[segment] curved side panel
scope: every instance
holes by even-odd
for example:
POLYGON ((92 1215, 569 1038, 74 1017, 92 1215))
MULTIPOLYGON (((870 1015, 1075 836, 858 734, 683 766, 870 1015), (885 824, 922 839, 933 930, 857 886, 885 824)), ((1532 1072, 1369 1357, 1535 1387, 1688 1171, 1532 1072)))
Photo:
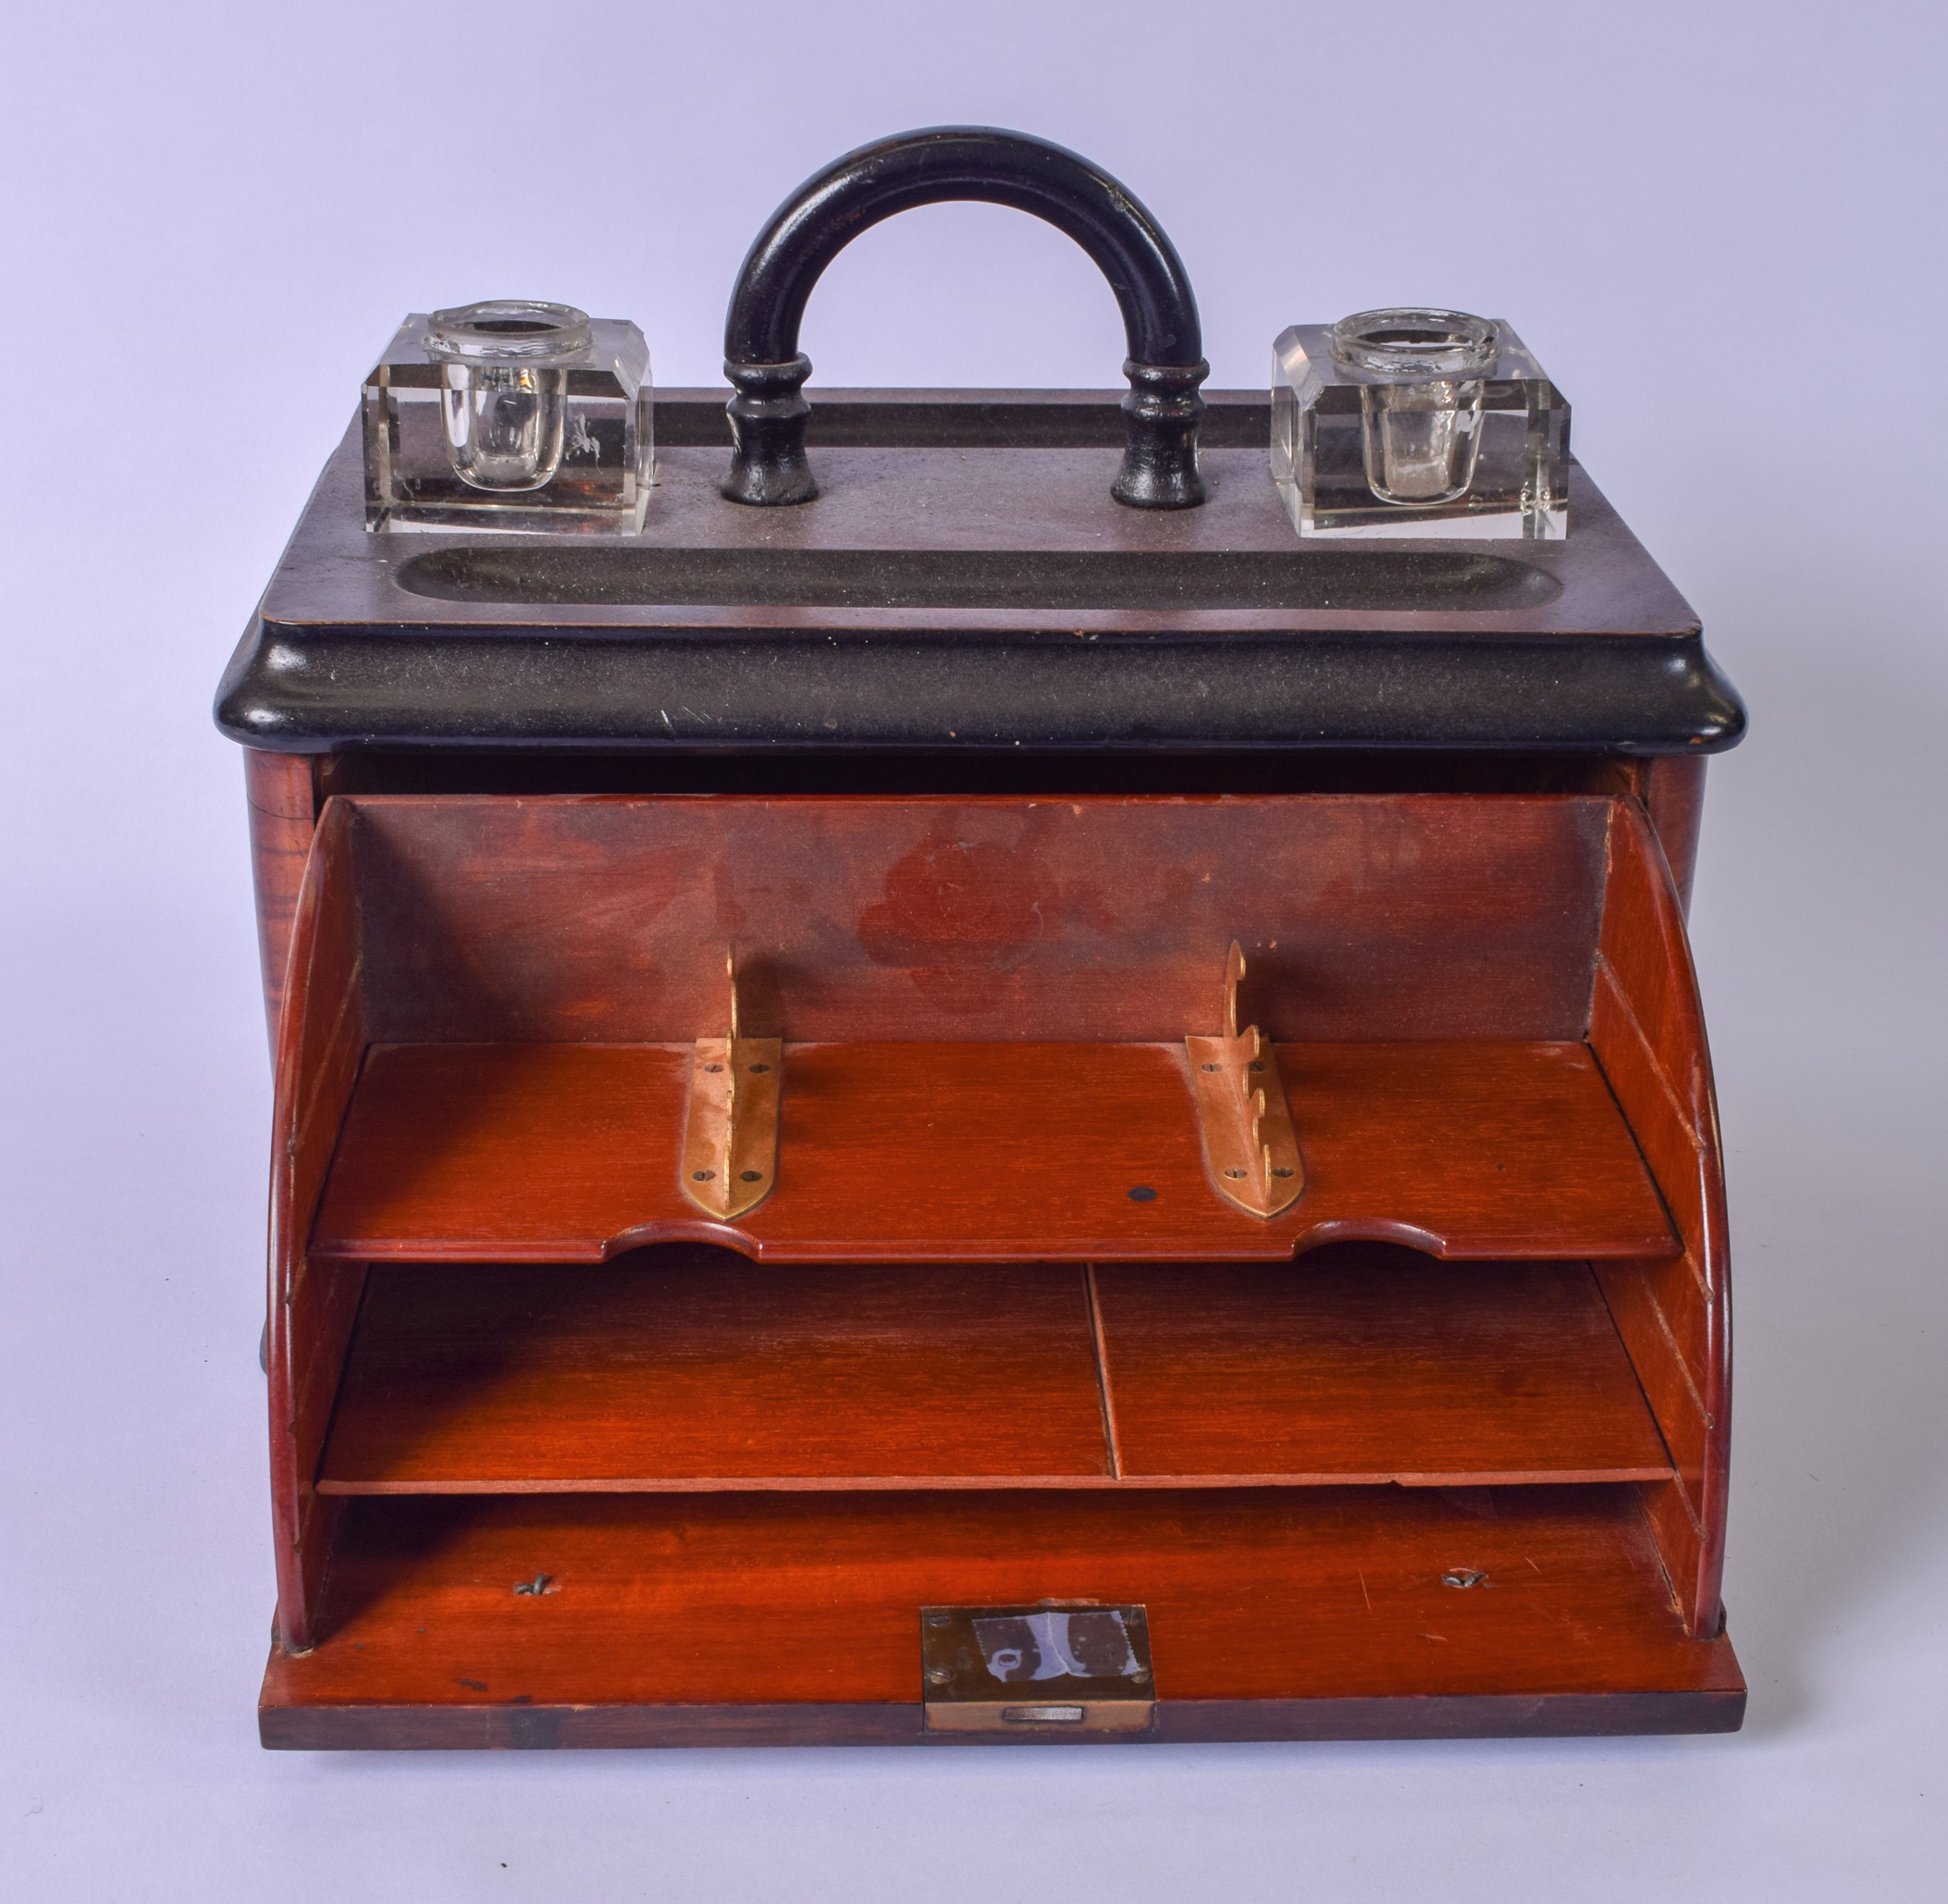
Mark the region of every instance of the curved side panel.
POLYGON ((1688 919, 1698 849, 1708 760, 1695 753, 1657 758, 1640 763, 1640 794, 1667 859, 1681 906, 1688 919))
POLYGON ((268 1371, 272 1493, 278 1591, 277 1638, 286 1651, 302 1651, 314 1643, 314 1618, 339 1503, 315 1492, 313 1484, 365 1272, 363 1263, 311 1262, 306 1247, 327 1168, 367 1043, 356 901, 351 874, 352 810, 337 800, 327 803, 304 868, 292 928, 288 989, 277 1033, 270 1206, 268 1371))
POLYGON ((295 907, 314 824, 314 763, 312 759, 244 748, 243 758, 265 1004, 272 1055, 275 1059, 278 1020, 285 987, 295 907))
POLYGON ((1729 1253, 1720 1142, 1708 1047, 1679 895, 1658 840, 1636 802, 1619 801, 1612 822, 1606 906, 1592 997, 1590 1040, 1684 1244, 1682 1259, 1616 1262, 1595 1267, 1672 1458, 1676 1479, 1646 1489, 1646 1507, 1680 1604, 1694 1633, 1707 1638, 1719 1630, 1728 1475, 1731 1398, 1729 1253))

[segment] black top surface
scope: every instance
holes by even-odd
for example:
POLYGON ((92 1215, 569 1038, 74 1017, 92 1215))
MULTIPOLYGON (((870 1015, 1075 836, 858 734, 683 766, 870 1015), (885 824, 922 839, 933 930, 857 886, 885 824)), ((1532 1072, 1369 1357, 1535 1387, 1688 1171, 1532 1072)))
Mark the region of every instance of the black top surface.
POLYGON ((1109 498, 1122 433, 1116 398, 1090 392, 815 392, 809 448, 822 494, 794 509, 741 507, 716 493, 729 452, 720 393, 684 391, 658 399, 659 479, 640 537, 367 533, 355 428, 329 462, 218 691, 218 726, 250 747, 301 752, 381 746, 768 748, 1585 748, 1641 753, 1718 752, 1743 736, 1744 708, 1704 649, 1696 617, 1580 469, 1572 466, 1566 541, 1299 542, 1267 472, 1268 404, 1261 395, 1214 393, 1202 461, 1212 500, 1182 513, 1128 510, 1109 498))

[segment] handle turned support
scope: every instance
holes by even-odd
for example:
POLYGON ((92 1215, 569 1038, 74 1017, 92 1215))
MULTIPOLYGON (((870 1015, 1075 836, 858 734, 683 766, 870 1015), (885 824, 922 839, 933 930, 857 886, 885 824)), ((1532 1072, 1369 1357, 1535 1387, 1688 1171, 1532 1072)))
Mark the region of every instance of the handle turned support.
POLYGON ((1176 249, 1145 208, 1111 176, 1065 148, 1026 135, 984 128, 942 128, 897 136, 860 148, 809 180, 779 209, 746 255, 734 292, 726 327, 725 372, 735 392, 728 407, 734 455, 721 492, 734 501, 766 507, 805 502, 818 493, 804 445, 810 407, 801 391, 811 365, 798 348, 802 315, 812 289, 832 259, 858 233, 902 210, 927 204, 970 200, 1006 204, 1043 218, 1076 240, 1102 269, 1123 312, 1128 340, 1125 453, 1111 494, 1133 508, 1185 508, 1204 501, 1196 442, 1204 405, 1197 389, 1207 374, 1194 295, 1176 249))

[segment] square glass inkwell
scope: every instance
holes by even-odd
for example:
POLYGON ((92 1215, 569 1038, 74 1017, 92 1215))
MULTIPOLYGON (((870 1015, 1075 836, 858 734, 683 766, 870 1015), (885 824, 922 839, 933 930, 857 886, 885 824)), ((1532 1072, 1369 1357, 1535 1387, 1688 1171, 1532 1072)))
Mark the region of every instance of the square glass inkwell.
POLYGON ((642 525, 653 474, 653 393, 647 348, 640 329, 627 321, 597 319, 564 304, 501 299, 407 318, 364 382, 363 402, 366 525, 372 529, 442 528, 635 534, 642 525))
POLYGON ((1392 308, 1358 313, 1332 326, 1291 326, 1274 344, 1271 469, 1300 536, 1558 539, 1566 535, 1569 405, 1511 328, 1499 321, 1434 308, 1392 308))

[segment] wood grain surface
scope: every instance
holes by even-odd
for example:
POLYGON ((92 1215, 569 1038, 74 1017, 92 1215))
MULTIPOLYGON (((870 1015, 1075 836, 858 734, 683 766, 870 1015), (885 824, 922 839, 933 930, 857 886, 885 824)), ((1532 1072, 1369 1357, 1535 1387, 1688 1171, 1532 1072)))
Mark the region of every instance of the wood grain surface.
POLYGON ((1215 1031, 1227 948, 1239 939, 1250 961, 1244 1017, 1278 1040, 1580 1039, 1585 1027, 1611 801, 1595 797, 1407 796, 1232 798, 956 799, 359 797, 351 801, 373 1037, 383 1042, 686 1042, 720 1032, 725 948, 735 946, 747 1034, 807 1042, 1170 1042, 1215 1031))
POLYGON ((1159 1737, 1734 1725, 1743 1692, 1718 1626, 1729 1391, 1723 1202, 1709 1070, 1677 895, 1638 798, 1407 796, 1143 800, 360 798, 328 802, 298 905, 279 1054, 270 1359, 280 1638, 265 1693, 274 1743, 481 1743, 887 1736, 919 1728, 909 1626, 923 1600, 1143 1599, 1175 1632, 1159 1737), (1205 1181, 1180 1038, 1216 1028, 1223 947, 1237 935, 1253 961, 1246 1014, 1275 1032, 1308 1178, 1300 1204, 1269 1223, 1232 1208, 1205 1181), (734 1227, 703 1218, 676 1186, 689 1040, 712 1030, 726 946, 750 978, 749 1032, 786 1037, 778 1190, 734 1227), (691 1248, 691 1270, 610 1261, 652 1240, 691 1248), (355 1499, 343 1490, 482 1486, 509 1493, 355 1499), (1473 1262, 1398 1261, 1375 1241, 1473 1262), (1491 1586, 1442 1588, 1454 1566, 1481 1568, 1491 1586))
POLYGON ((1581 1263, 1439 1265, 1405 1249, 1347 1244, 1280 1267, 1216 1265, 1101 1267, 1095 1275, 1120 1465, 1125 1475, 1488 1483, 1666 1478, 1671 1463, 1588 1266, 1581 1263))
MULTIPOLYGON (((277 1712, 396 1706, 408 1743, 415 1708, 497 1716, 503 1744, 524 1707, 696 1705, 678 1729, 704 1743, 718 1722, 734 1737, 740 1706, 823 1707, 834 1737, 884 1737, 885 1706, 919 1730, 918 1610, 924 1604, 1007 1604, 1054 1598, 1146 1604, 1161 1703, 1394 1699, 1477 1695, 1716 1694, 1734 1700, 1742 1688, 1729 1648, 1687 1637, 1631 1489, 1538 1489, 1508 1490, 1317 1490, 1133 1493, 580 1496, 359 1500, 349 1503, 327 1592, 324 1638, 306 1656, 274 1652, 264 1689, 266 1737, 278 1737, 277 1712), (1459 1567, 1486 1576, 1468 1589, 1442 1584, 1459 1567)), ((383 1726, 369 1726, 360 1743, 384 1743, 383 1726)))
POLYGON ((1345 1245, 1278 1269, 1207 1266, 771 1267, 718 1251, 679 1245, 594 1268, 545 1266, 392 1267, 373 1271, 318 1482, 333 1494, 969 1486, 1302 1485, 1346 1481, 1472 1484, 1665 1478, 1670 1462, 1586 1265, 1439 1265, 1386 1246, 1345 1245))
POLYGON ((320 1486, 331 1492, 469 1491, 699 1486, 988 1482, 1017 1477, 1083 1479, 1109 1475, 1085 1272, 1080 1267, 769 1268, 720 1250, 681 1245, 599 1267, 413 1267, 375 1269, 344 1381, 320 1486))
POLYGON ((775 1260, 1281 1259, 1312 1243, 1363 1238, 1400 1242, 1454 1257, 1646 1256, 1674 1248, 1664 1211, 1603 1078, 1584 1045, 1474 1043, 1279 1045, 1276 1051, 1308 1176, 1300 1202, 1271 1220, 1240 1212, 1208 1184, 1181 1046, 1020 1044, 787 1045, 776 1191, 734 1223, 708 1220, 681 1195, 678 1174, 688 1050, 684 1046, 572 1045, 418 1045, 375 1048, 361 1077, 311 1245, 314 1256, 352 1260, 594 1261, 644 1242, 709 1239, 775 1260))

